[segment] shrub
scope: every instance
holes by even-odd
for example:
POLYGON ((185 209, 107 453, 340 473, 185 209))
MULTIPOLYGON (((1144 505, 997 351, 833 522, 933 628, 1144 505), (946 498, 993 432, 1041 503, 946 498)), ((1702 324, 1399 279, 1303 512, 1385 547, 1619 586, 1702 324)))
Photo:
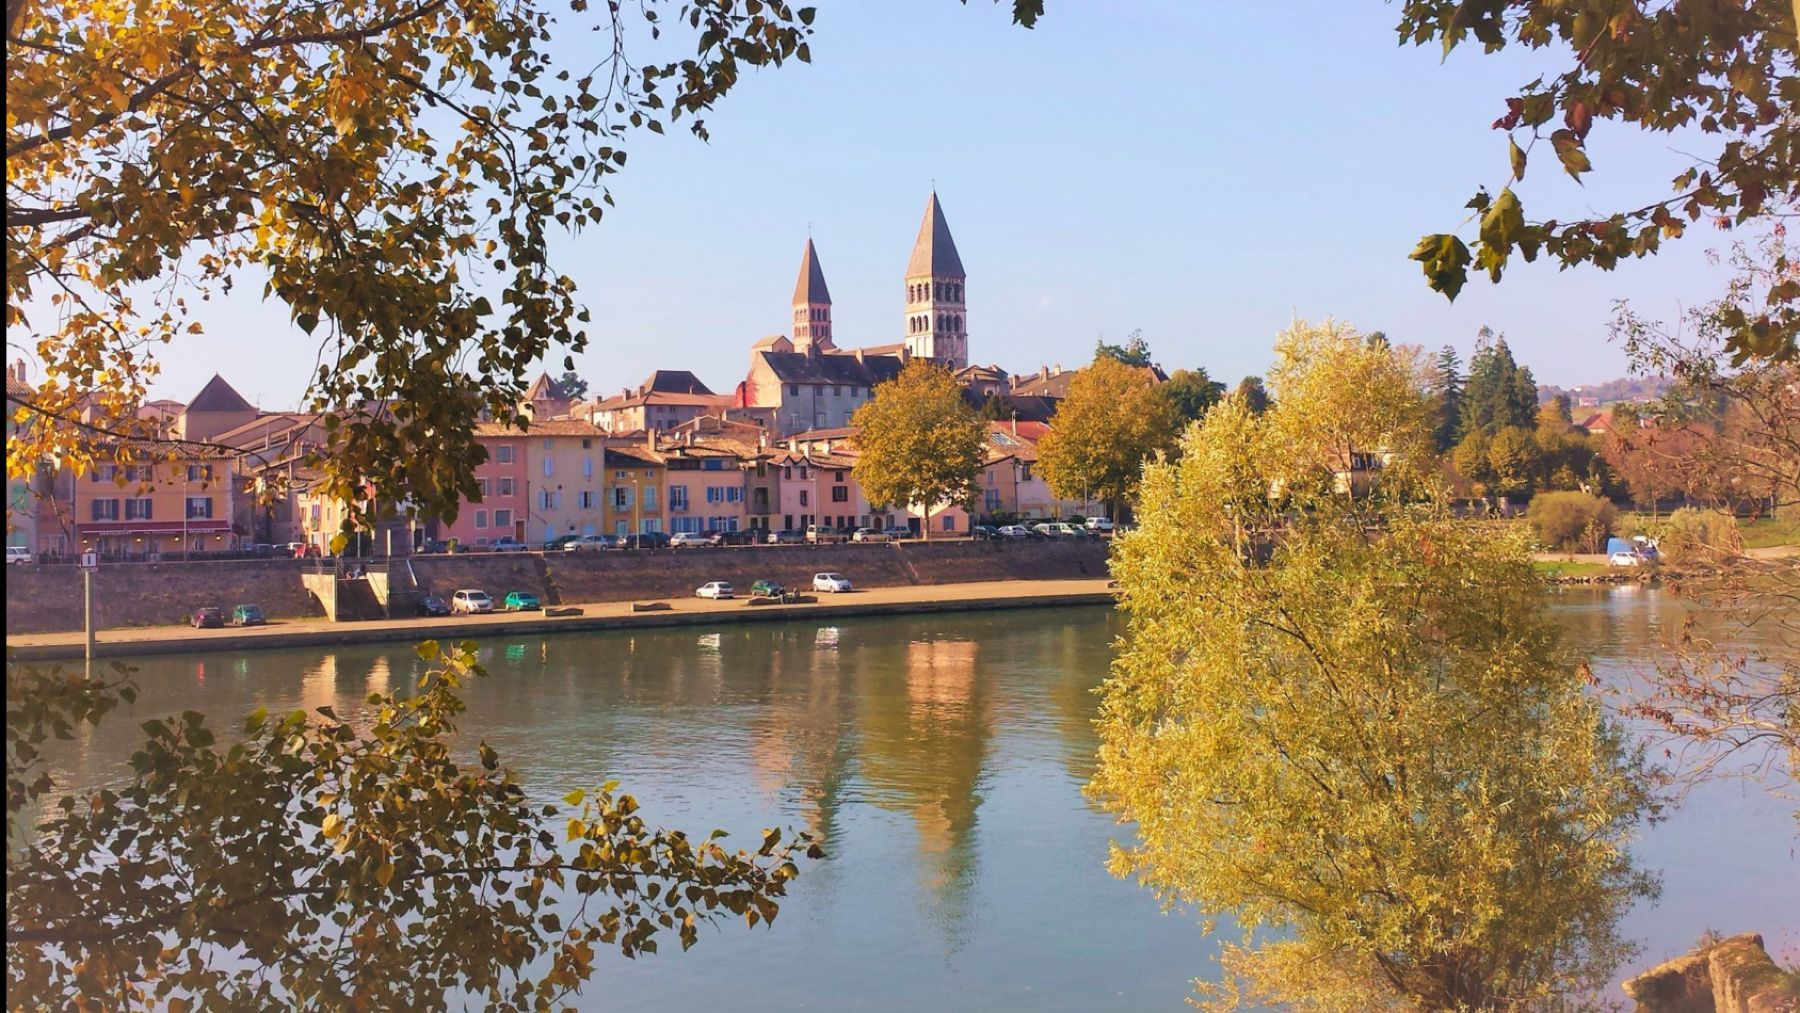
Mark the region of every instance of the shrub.
POLYGON ((1663 557, 1673 563, 1696 563, 1738 556, 1743 552, 1743 540, 1735 516, 1723 511, 1682 508, 1671 514, 1662 528, 1658 548, 1663 557))
POLYGON ((1527 510, 1527 516, 1542 543, 1550 548, 1574 551, 1600 552, 1616 517, 1616 510, 1612 503, 1600 497, 1580 492, 1545 492, 1533 498, 1527 510))

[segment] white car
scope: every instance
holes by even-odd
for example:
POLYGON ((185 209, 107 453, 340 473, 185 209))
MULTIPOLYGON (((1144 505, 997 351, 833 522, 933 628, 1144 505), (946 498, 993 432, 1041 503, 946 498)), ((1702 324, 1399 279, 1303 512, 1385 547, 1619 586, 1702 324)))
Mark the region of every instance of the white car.
POLYGON ((452 614, 459 614, 491 613, 494 609, 493 599, 484 591, 477 589, 459 589, 453 593, 450 605, 452 614))
POLYGON ((30 549, 25 546, 6 546, 6 563, 10 565, 16 564, 20 565, 32 563, 34 558, 30 549))
POLYGON ((1003 526, 997 529, 997 533, 1000 537, 1014 539, 1028 539, 1032 537, 1032 532, 1026 526, 1015 524, 1003 526))
POLYGON ((826 592, 833 593, 848 592, 852 590, 852 582, 846 577, 836 572, 824 572, 813 575, 812 587, 815 592, 826 592))
POLYGON ((849 532, 841 529, 823 525, 809 525, 805 530, 805 542, 813 544, 823 544, 844 542, 849 541, 849 532))
POLYGON ((887 542, 892 540, 890 535, 884 530, 866 527, 857 529, 852 536, 852 540, 856 542, 887 542))
POLYGON ((1109 518, 1099 517, 1090 517, 1085 521, 1085 526, 1088 531, 1096 533, 1110 533, 1114 531, 1114 524, 1109 518))
POLYGON ((709 546, 715 544, 710 534, 697 532, 683 532, 672 535, 669 544, 672 548, 709 546))
POLYGON ((1611 566, 1620 567, 1635 567, 1641 565, 1642 559, 1635 553, 1627 551, 1619 551, 1611 554, 1608 561, 1611 566))
POLYGON ((714 599, 729 599, 734 597, 734 588, 729 582, 721 581, 711 581, 696 589, 695 593, 696 597, 714 599))
POLYGON ((603 535, 585 535, 568 542, 562 546, 562 551, 566 552, 585 551, 597 551, 613 548, 616 544, 613 538, 603 535))

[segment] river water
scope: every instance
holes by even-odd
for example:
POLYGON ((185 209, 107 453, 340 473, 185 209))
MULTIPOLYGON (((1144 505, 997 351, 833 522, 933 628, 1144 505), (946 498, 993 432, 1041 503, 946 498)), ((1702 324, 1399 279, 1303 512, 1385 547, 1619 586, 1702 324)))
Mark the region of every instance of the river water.
MULTIPOLYGON (((772 928, 724 924, 683 955, 670 939, 663 954, 632 961, 610 957, 580 999, 583 1009, 1058 1010, 1182 1010, 1193 978, 1210 975, 1213 948, 1190 915, 1163 912, 1149 893, 1104 871, 1109 841, 1129 834, 1080 795, 1092 765, 1094 695, 1122 624, 1110 609, 1086 608, 538 637, 484 642, 489 677, 470 688, 464 734, 487 740, 543 800, 618 777, 655 822, 699 833, 720 826, 750 845, 767 825, 809 829, 825 838, 828 858, 806 864, 772 928)), ((1740 780, 1707 784, 1635 848, 1641 862, 1664 873, 1662 900, 1633 911, 1626 927, 1646 948, 1636 968, 1684 951, 1704 929, 1763 932, 1772 953, 1800 960, 1800 868, 1789 805, 1740 780)), ((350 714, 368 693, 401 688, 420 666, 408 646, 400 645, 154 657, 137 661, 140 699, 59 755, 58 780, 82 785, 117 778, 143 719, 197 708, 226 730, 251 709, 331 706, 350 714)), ((1650 664, 1659 630, 1679 620, 1679 605, 1657 591, 1633 587, 1565 593, 1556 608, 1570 635, 1608 679, 1650 664)))

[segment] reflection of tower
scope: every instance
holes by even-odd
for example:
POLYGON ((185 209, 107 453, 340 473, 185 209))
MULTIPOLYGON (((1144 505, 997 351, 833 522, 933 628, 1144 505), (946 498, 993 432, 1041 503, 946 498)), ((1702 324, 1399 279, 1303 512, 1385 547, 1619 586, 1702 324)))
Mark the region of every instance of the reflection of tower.
POLYGON ((816 350, 821 352, 833 349, 831 313, 831 299, 813 243, 809 236, 804 252, 793 300, 793 344, 796 351, 809 352, 816 350))
POLYGON ((906 345, 912 355, 930 358, 951 369, 960 369, 968 365, 964 269, 934 190, 929 198, 924 217, 905 276, 907 296, 904 333, 906 345))

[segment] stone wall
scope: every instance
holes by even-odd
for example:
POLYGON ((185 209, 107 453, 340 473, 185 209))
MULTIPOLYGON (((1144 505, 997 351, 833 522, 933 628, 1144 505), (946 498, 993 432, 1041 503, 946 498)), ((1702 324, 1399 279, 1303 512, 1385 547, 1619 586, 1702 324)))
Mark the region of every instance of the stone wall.
MULTIPOLYGON (((94 575, 94 614, 97 628, 180 624, 197 606, 214 605, 227 610, 244 603, 259 604, 273 618, 323 616, 323 611, 303 586, 300 574, 316 565, 316 561, 283 559, 103 564, 94 575)), ((80 630, 82 626, 82 574, 77 566, 65 565, 10 565, 5 568, 7 634, 80 630)))
MULTIPOLYGON (((814 572, 838 571, 863 588, 1016 579, 1041 580, 1106 576, 1104 543, 1037 541, 1024 543, 950 541, 815 546, 764 546, 619 552, 537 553, 477 553, 412 557, 418 582, 445 597, 458 588, 482 588, 498 599, 510 590, 531 591, 549 605, 689 596, 700 583, 724 579, 745 588, 759 578, 807 588, 814 572)), ((198 605, 260 604, 274 619, 321 615, 325 613, 302 585, 301 575, 318 564, 302 559, 108 565, 96 573, 96 624, 101 627, 177 624, 198 605)), ((75 566, 13 566, 7 569, 7 633, 68 631, 81 629, 81 576, 75 566)))

